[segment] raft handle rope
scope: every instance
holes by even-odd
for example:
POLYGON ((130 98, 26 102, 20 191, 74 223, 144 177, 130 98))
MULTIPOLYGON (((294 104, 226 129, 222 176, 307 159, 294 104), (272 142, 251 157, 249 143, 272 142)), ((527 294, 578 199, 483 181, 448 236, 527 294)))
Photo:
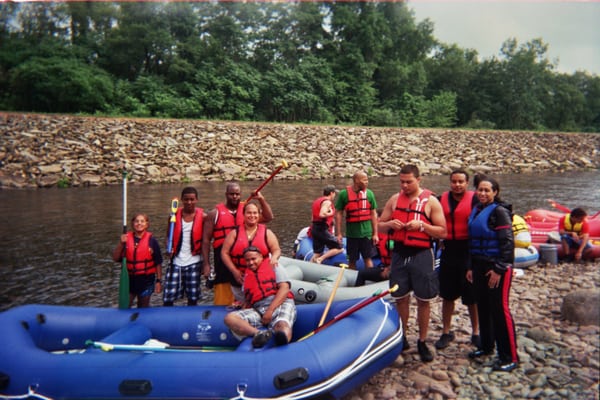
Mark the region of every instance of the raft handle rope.
MULTIPOLYGON (((317 393, 331 388, 353 375, 361 364, 365 362, 369 362, 369 359, 381 353, 386 353, 389 349, 390 345, 394 346, 399 343, 402 337, 402 329, 396 337, 395 343, 388 343, 384 346, 379 348, 372 354, 368 354, 371 350, 384 327, 390 310, 392 306, 383 299, 379 299, 385 308, 385 313, 381 322, 376 332, 371 340, 364 350, 350 365, 339 372, 331 379, 313 386, 302 389, 294 393, 289 393, 279 397, 271 398, 277 400, 299 400, 316 395, 317 393)), ((238 384, 237 388, 238 396, 228 400, 260 400, 260 398, 247 397, 244 395, 247 388, 247 384, 238 384)))
POLYGON ((53 400, 52 398, 44 396, 35 392, 36 387, 38 386, 36 384, 34 389, 34 385, 30 385, 28 389, 28 393, 27 394, 19 395, 11 395, 9 396, 0 394, 0 399, 9 399, 13 400, 20 399, 28 399, 33 398, 43 400, 53 400))

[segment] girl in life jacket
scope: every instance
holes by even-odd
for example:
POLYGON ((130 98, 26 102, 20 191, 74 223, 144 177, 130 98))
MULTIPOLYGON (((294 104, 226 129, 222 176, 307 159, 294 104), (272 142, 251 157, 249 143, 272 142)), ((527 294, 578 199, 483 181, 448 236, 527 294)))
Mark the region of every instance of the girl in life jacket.
POLYGON ((160 248, 158 242, 151 232, 147 231, 149 224, 149 219, 147 215, 139 213, 134 215, 131 221, 133 231, 122 234, 120 238, 120 242, 113 252, 113 261, 120 262, 125 256, 129 278, 129 307, 133 306, 133 302, 137 297, 137 308, 149 307, 152 292, 161 293, 161 280, 162 272, 161 267, 163 260, 160 248))

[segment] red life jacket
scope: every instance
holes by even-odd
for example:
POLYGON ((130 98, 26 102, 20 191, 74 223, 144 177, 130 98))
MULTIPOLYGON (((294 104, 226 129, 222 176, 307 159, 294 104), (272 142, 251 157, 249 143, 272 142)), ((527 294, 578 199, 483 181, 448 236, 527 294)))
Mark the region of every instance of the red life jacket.
MULTIPOLYGON (((245 298, 248 303, 253 304, 267 297, 276 295, 278 288, 276 280, 276 273, 269 263, 269 259, 265 257, 255 272, 248 267, 244 276, 244 281, 243 285, 245 298)), ((293 298, 292 292, 290 291, 287 296, 289 298, 293 298)))
MULTIPOLYGON (((196 255, 201 254, 202 246, 203 224, 203 208, 196 208, 192 227, 191 238, 191 247, 192 255, 196 255)), ((173 239, 173 257, 179 253, 181 245, 182 227, 182 210, 181 208, 177 211, 173 239)))
POLYGON ((225 204, 221 203, 216 206, 217 212, 217 218, 213 230, 213 249, 222 246, 225 238, 230 231, 243 224, 243 204, 240 203, 235 214, 232 214, 225 204))
POLYGON ((472 203, 475 192, 471 191, 466 191, 463 197, 454 210, 451 210, 449 198, 452 194, 449 192, 444 192, 442 195, 440 200, 446 220, 448 236, 447 236, 446 240, 467 240, 469 236, 468 231, 468 221, 472 208, 472 203))
POLYGON ((248 240, 245 225, 241 224, 237 229, 236 238, 230 250, 230 256, 234 265, 240 270, 243 276, 246 269, 246 264, 243 253, 244 250, 251 245, 257 247, 260 251, 264 259, 270 260, 270 251, 268 247, 266 237, 267 229, 264 224, 258 224, 257 231, 254 237, 251 241, 248 240))
POLYGON ((391 256, 392 250, 389 245, 390 235, 386 233, 379 231, 378 234, 379 240, 377 246, 378 252, 380 257, 381 263, 387 266, 391 266, 391 256))
POLYGON ((127 232, 126 253, 126 258, 128 273, 131 275, 147 275, 156 273, 156 268, 149 243, 152 236, 152 233, 146 231, 142 236, 136 245, 133 232, 127 232))
POLYGON ((357 194, 353 189, 352 186, 348 186, 347 189, 348 198, 348 202, 345 207, 346 215, 346 222, 351 223, 358 222, 367 221, 371 220, 372 215, 371 204, 367 199, 367 190, 361 191, 357 194))
MULTIPOLYGON (((432 192, 428 190, 423 190, 421 194, 409 204, 409 198, 401 191, 398 197, 396 207, 392 214, 392 219, 397 219, 404 223, 414 220, 418 221, 424 219, 430 222, 429 218, 424 212, 426 204, 432 192)), ((404 246, 428 248, 432 247, 432 242, 431 238, 427 233, 418 231, 394 230, 392 237, 394 241, 402 242, 404 246)))
POLYGON ((312 223, 318 223, 322 222, 326 223, 330 231, 332 231, 334 215, 324 218, 319 217, 322 204, 325 200, 330 201, 329 196, 323 196, 318 198, 313 202, 312 207, 312 223))

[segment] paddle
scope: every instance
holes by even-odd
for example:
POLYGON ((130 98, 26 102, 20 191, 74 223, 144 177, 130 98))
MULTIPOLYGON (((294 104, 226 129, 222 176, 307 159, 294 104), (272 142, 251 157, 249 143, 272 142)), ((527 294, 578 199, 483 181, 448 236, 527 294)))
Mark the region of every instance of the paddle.
POLYGON ((349 265, 343 263, 339 265, 340 269, 339 273, 327 303, 320 321, 318 325, 318 327, 322 326, 325 320, 331 305, 335 296, 335 294, 343 276, 345 270, 348 266, 349 265))
POLYGON ((558 203, 555 201, 551 199, 547 199, 547 200, 551 205, 553 207, 557 209, 566 213, 570 213, 571 210, 567 207, 558 203))
POLYGON ((87 340, 85 344, 102 350, 106 352, 113 351, 136 351, 159 352, 206 352, 229 351, 235 350, 235 347, 205 346, 171 346, 165 343, 159 342, 153 343, 148 345, 144 344, 140 345, 134 344, 115 344, 103 342, 87 340))
POLYGON ((281 161, 281 165, 276 168, 267 179, 265 179, 258 188, 254 191, 253 190, 253 194, 249 196, 247 200, 245 201, 246 203, 251 200, 252 197, 254 193, 257 193, 265 187, 267 183, 273 179, 283 168, 288 168, 288 164, 284 159, 281 161))
MULTIPOLYGON (((129 306, 129 277, 127 269, 126 248, 124 244, 123 249, 122 267, 120 275, 119 286, 119 301, 118 301, 120 309, 127 309, 129 306)), ((123 169, 123 234, 127 234, 127 172, 125 166, 123 169)))
POLYGON ((171 207, 169 223, 169 228, 167 246, 167 253, 171 254, 172 252, 174 228, 176 221, 176 214, 178 210, 178 200, 179 199, 175 198, 171 201, 171 207))
POLYGON ((301 338, 297 341, 302 341, 324 329, 359 310, 376 301, 394 292, 398 289, 398 285, 394 285, 393 287, 388 289, 384 291, 379 290, 370 297, 364 299, 352 306, 338 314, 324 324, 319 326, 318 327, 301 338))

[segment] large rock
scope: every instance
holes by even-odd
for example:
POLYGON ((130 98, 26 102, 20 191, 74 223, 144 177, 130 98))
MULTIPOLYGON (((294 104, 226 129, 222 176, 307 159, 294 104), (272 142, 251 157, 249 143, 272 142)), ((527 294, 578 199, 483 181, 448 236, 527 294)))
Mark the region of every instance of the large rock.
POLYGON ((596 289, 592 289, 590 290, 581 290, 570 293, 565 296, 561 308, 561 314, 564 319, 582 325, 600 325, 600 290, 596 289))

